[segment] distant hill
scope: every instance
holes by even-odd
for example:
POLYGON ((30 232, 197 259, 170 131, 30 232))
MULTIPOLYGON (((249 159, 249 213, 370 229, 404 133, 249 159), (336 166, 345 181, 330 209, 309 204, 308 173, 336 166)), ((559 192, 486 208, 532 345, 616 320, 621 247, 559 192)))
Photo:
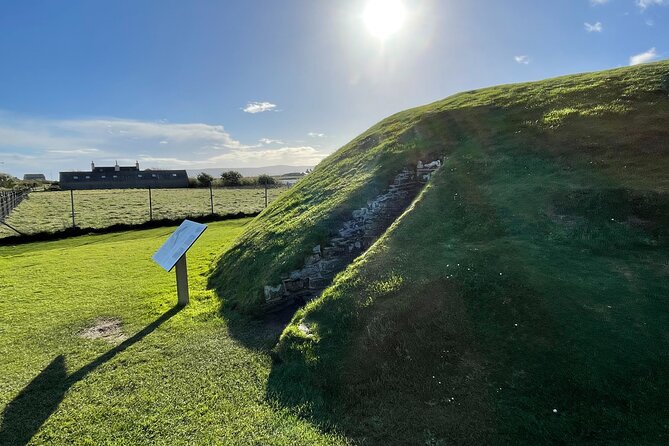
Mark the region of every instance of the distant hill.
POLYGON ((309 169, 313 169, 314 166, 298 166, 276 165, 277 166, 272 166, 253 168, 221 168, 195 169, 187 169, 188 177, 196 177, 199 173, 204 172, 216 177, 220 177, 220 174, 231 170, 240 172, 245 177, 254 177, 262 174, 266 174, 273 176, 283 175, 288 173, 303 172, 309 169))
MULTIPOLYGON (((275 359, 266 394, 329 432, 343 433, 353 444, 386 445, 423 444, 669 444, 669 127, 669 61, 466 92, 386 118, 334 153, 260 214, 219 261, 210 280, 226 311, 261 312, 272 293, 297 289, 305 271, 315 276, 334 266, 329 258, 358 248, 345 245, 347 234, 380 224, 365 217, 403 186, 396 181, 401 170, 438 159, 443 163, 400 216, 385 224, 382 235, 347 264, 331 283, 319 279, 324 292, 295 313, 274 349, 275 359)), ((239 340, 255 348, 246 337, 239 340)))

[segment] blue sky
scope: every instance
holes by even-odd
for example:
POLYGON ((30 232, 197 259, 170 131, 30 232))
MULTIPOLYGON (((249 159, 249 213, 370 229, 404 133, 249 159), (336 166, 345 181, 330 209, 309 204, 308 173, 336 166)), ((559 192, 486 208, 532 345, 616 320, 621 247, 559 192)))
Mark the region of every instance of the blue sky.
POLYGON ((384 117, 404 109, 441 99, 457 92, 497 84, 534 80, 570 73, 597 70, 669 58, 669 0, 581 0, 547 1, 525 0, 494 1, 400 0, 407 14, 399 31, 383 40, 371 34, 362 16, 370 0, 258 0, 230 1, 116 0, 24 0, 0 2, 0 170, 19 176, 33 171, 55 178, 59 170, 86 170, 93 159, 98 165, 139 161, 143 167, 254 167, 279 164, 312 165, 384 117))

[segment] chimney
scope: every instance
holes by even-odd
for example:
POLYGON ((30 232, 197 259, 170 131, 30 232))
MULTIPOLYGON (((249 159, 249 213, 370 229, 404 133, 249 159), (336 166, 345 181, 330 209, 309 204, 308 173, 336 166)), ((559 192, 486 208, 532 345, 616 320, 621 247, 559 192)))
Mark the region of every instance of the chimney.
POLYGON ((93 160, 91 163, 91 171, 94 171, 95 167, 93 160))
POLYGON ((136 159, 136 169, 139 170, 139 163, 136 159))
POLYGON ((116 161, 115 165, 114 170, 118 172, 119 170, 120 172, 120 166, 118 165, 118 161, 116 161))

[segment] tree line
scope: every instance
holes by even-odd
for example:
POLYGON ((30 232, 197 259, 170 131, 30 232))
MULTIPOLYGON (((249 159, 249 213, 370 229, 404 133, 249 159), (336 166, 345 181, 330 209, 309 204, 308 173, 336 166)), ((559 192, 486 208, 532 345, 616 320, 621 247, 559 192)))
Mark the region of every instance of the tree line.
POLYGON ((211 187, 209 186, 226 187, 255 186, 271 186, 277 184, 277 180, 272 176, 265 174, 260 175, 256 177, 243 177, 241 173, 236 171, 229 171, 221 173, 220 178, 216 178, 206 172, 202 172, 194 178, 189 178, 189 187, 211 187))

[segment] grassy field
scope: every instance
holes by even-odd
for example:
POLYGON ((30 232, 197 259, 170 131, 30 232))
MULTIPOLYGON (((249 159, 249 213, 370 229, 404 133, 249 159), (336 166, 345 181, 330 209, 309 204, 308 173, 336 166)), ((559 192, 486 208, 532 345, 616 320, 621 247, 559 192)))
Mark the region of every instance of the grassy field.
POLYGON ((314 171, 255 219, 222 258, 210 281, 224 297, 223 305, 252 313, 263 302, 262 287, 301 265, 313 245, 325 243, 341 220, 384 189, 402 167, 442 157, 444 164, 411 207, 370 250, 340 274, 322 296, 298 312, 276 347, 277 362, 269 378, 268 391, 281 404, 300 408, 306 419, 338 430, 361 444, 620 444, 669 445, 669 165, 669 60, 660 63, 466 92, 429 105, 401 112, 384 120, 323 161, 314 171))
POLYGON ((246 444, 251 445, 342 444, 340 437, 325 435, 309 423, 266 400, 266 387, 272 364, 267 349, 276 341, 277 331, 237 318, 221 317, 219 300, 203 286, 212 261, 240 234, 248 220, 213 223, 189 253, 191 305, 179 311, 175 308, 174 273, 165 273, 149 257, 175 228, 76 237, 66 240, 0 248, 0 445, 77 445, 137 445, 246 444), (114 320, 120 321, 121 331, 105 339, 89 339, 81 336, 90 326, 114 320), (240 336, 250 340, 247 344, 238 340, 240 336), (237 339, 229 334, 233 326, 237 339))
MULTIPOLYGON (((76 226, 83 228, 102 228, 117 224, 139 224, 149 220, 149 195, 146 189, 128 189, 126 190, 95 190, 74 192, 76 226)), ((34 192, 12 212, 6 222, 23 233, 52 232, 68 228, 72 226, 70 195, 69 191, 57 192, 34 192)), ((211 211, 209 189, 154 189, 152 193, 153 219, 173 219, 191 216, 208 215, 211 211)), ((214 212, 221 215, 240 212, 247 213, 260 212, 264 207, 264 190, 251 188, 217 188, 213 190, 214 200, 214 212)), ((274 201, 286 188, 270 188, 268 192, 268 201, 274 201)), ((10 229, 0 225, 0 238, 17 234, 10 229)))

